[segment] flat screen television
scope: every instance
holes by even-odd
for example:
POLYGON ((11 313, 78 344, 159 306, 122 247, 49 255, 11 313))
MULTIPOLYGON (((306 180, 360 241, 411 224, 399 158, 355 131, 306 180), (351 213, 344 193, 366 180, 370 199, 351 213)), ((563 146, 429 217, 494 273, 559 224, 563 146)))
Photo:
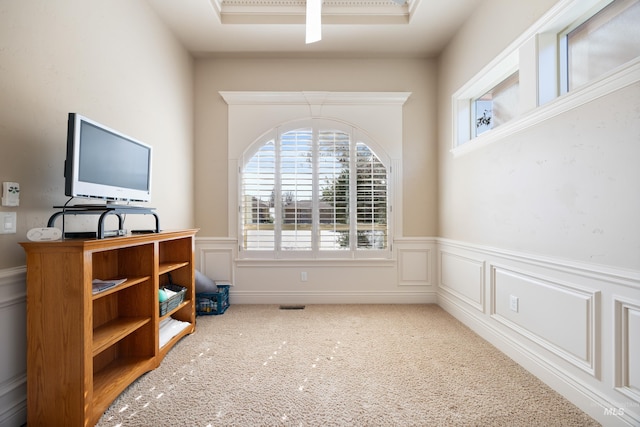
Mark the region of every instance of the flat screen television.
POLYGON ((65 166, 65 195, 72 197, 98 199, 107 203, 130 202, 147 202, 151 200, 152 147, 94 121, 77 113, 68 113, 67 148, 65 166))

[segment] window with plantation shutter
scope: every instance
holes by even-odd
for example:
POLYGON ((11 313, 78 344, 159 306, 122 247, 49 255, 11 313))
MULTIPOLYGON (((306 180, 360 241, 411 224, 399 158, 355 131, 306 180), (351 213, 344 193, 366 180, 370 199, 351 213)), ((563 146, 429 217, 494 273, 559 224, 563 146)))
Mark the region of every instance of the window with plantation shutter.
POLYGON ((265 143, 261 148, 247 163, 244 168, 245 172, 242 181, 242 194, 241 205, 242 221, 244 229, 244 246, 259 250, 273 250, 275 246, 275 240, 273 208, 273 201, 275 181, 275 167, 276 161, 275 142, 272 140, 265 143))
POLYGON ((280 227, 280 251, 312 250, 313 198, 312 129, 301 129, 288 132, 280 136, 279 153, 279 175, 274 179, 279 180, 280 186, 277 194, 280 203, 276 205, 277 209, 276 220, 280 227))
POLYGON ((241 171, 241 251, 261 253, 269 252, 281 257, 294 256, 342 257, 356 254, 376 256, 381 251, 388 251, 388 191, 389 169, 366 142, 356 140, 357 131, 310 126, 284 131, 274 130, 275 137, 256 142, 254 149, 246 154, 241 171))
POLYGON ((386 168, 369 148, 364 143, 356 143, 356 165, 357 191, 356 195, 357 247, 363 249, 377 249, 386 247, 387 243, 387 175, 386 168))

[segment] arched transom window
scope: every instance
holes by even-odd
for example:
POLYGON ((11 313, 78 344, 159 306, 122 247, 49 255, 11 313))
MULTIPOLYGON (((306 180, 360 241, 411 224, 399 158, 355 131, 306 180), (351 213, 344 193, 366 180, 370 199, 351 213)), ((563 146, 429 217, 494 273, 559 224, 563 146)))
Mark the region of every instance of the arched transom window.
POLYGON ((240 222, 241 251, 262 256, 272 253, 275 257, 306 256, 376 256, 389 251, 389 219, 390 209, 389 184, 390 172, 384 160, 370 146, 357 136, 358 132, 354 129, 312 122, 308 125, 285 130, 279 128, 254 144, 244 157, 241 172, 240 222))

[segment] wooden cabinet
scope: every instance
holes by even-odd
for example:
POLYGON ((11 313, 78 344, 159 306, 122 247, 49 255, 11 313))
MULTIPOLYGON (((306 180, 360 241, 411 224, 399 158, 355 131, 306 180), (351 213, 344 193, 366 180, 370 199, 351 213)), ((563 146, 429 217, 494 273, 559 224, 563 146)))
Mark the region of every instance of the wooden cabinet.
POLYGON ((27 399, 28 425, 92 426, 120 393, 142 374, 157 367, 165 355, 178 340, 195 331, 194 280, 194 239, 197 229, 104 239, 72 240, 21 243, 27 254, 27 399), (161 317, 159 313, 158 289, 169 282, 169 274, 174 283, 187 288, 183 302, 161 317), (160 323, 169 318, 182 322, 183 329, 160 346, 160 323), (92 292, 92 280, 126 279, 123 283, 96 294, 92 292))

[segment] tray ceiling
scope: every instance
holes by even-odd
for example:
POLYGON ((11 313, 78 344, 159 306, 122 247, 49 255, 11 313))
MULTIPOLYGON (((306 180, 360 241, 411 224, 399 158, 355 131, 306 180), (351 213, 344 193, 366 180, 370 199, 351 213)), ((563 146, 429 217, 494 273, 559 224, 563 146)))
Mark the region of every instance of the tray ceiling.
POLYGON ((483 0, 408 0, 403 4, 398 4, 391 0, 324 0, 322 8, 322 41, 305 45, 305 0, 145 0, 185 47, 196 57, 210 56, 315 57, 345 57, 350 58, 385 57, 429 57, 436 56, 483 0))
MULTIPOLYGON (((410 0, 401 5, 391 0, 324 0, 322 4, 322 24, 408 24, 411 18, 411 14, 421 0, 410 0)), ((222 24, 304 24, 305 18, 306 0, 214 0, 212 3, 219 17, 222 24)))

